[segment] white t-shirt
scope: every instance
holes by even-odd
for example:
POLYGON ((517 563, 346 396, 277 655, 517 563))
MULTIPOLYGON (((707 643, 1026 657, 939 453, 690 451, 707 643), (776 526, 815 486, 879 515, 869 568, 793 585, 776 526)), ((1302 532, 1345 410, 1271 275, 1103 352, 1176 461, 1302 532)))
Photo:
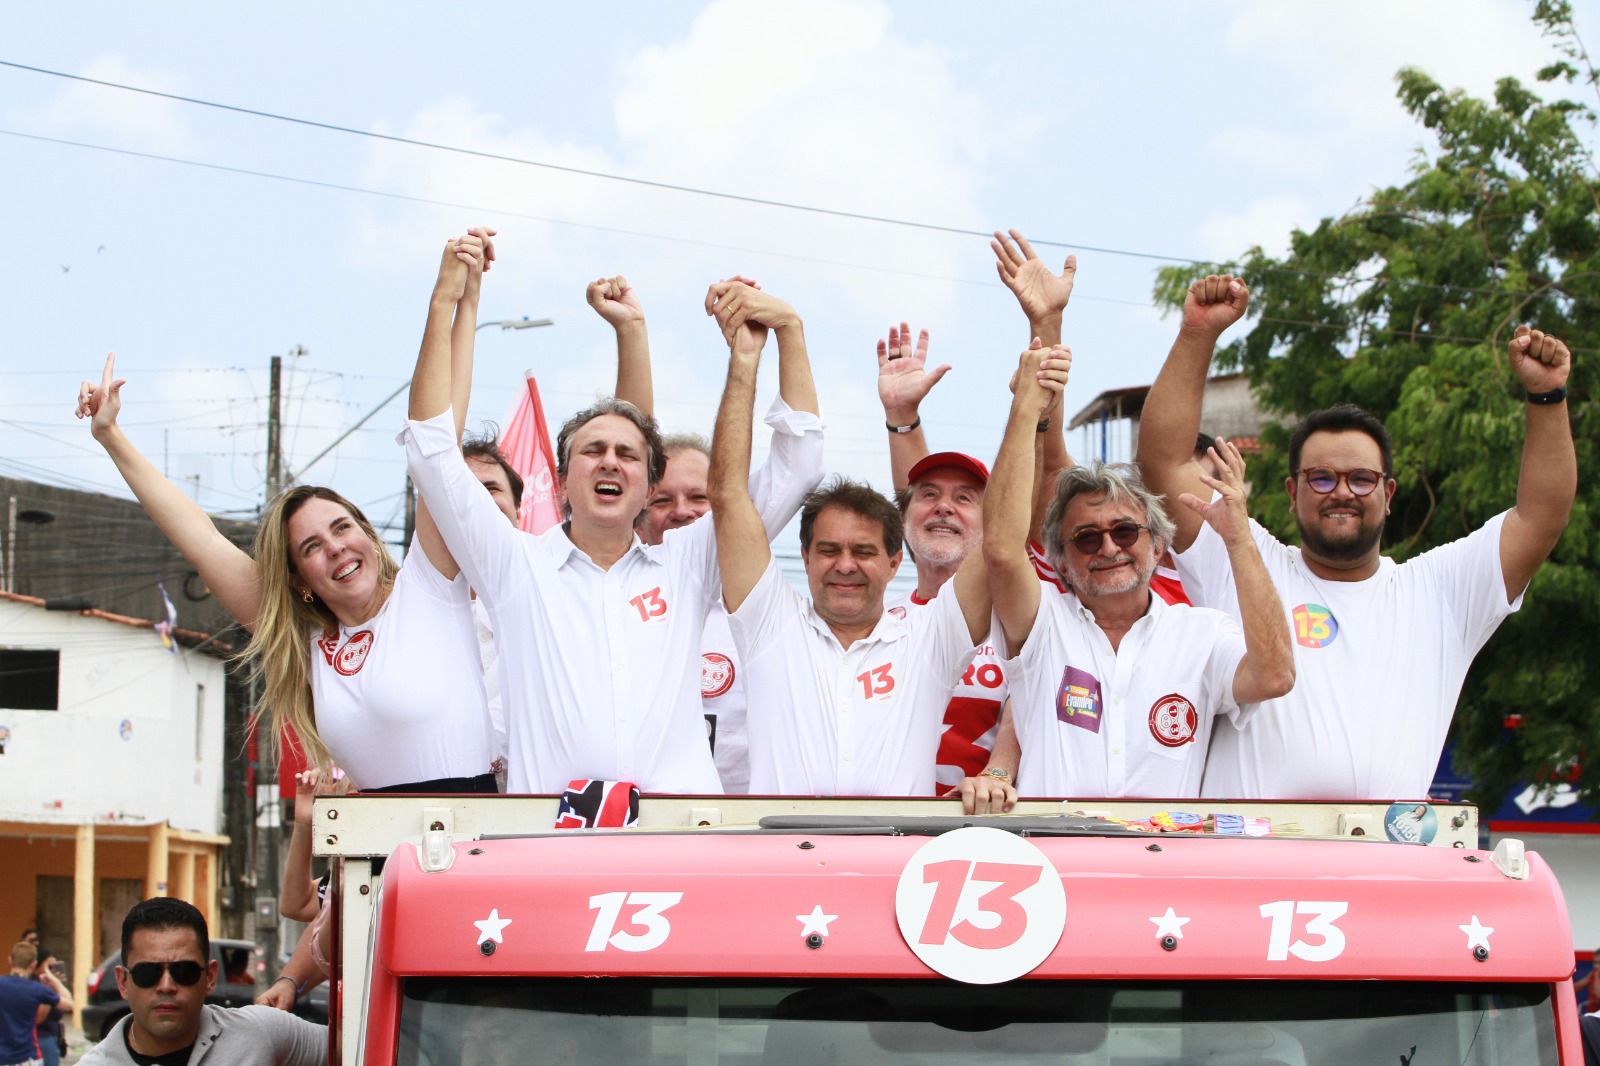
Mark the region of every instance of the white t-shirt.
MULTIPOLYGON (((1286 696, 1263 703, 1261 711, 1243 730, 1220 726, 1215 735, 1203 792, 1208 796, 1233 798, 1390 800, 1426 798, 1465 676, 1473 658, 1501 621, 1520 606, 1521 596, 1508 604, 1498 552, 1503 513, 1470 535, 1398 565, 1384 556, 1375 575, 1359 582, 1325 581, 1314 576, 1302 562, 1300 548, 1283 545, 1254 522, 1251 531, 1284 607, 1295 644, 1296 684, 1286 696)), ((1192 547, 1176 557, 1184 586, 1195 603, 1216 607, 1238 618, 1237 596, 1224 544, 1210 527, 1203 527, 1192 547)))
POLYGON ((870 635, 845 649, 810 603, 791 588, 774 559, 747 598, 728 619, 745 667, 747 686, 762 696, 749 719, 751 792, 758 795, 927 795, 932 789, 941 718, 950 690, 950 678, 958 675, 975 653, 955 592, 904 619, 885 611, 870 635))
POLYGON ((508 732, 503 700, 501 696, 497 648, 492 627, 487 610, 479 599, 472 598, 473 621, 478 642, 487 706, 492 728, 493 749, 496 761, 507 760, 509 751, 508 732))
POLYGON ((719 599, 713 606, 706 620, 701 647, 701 697, 707 732, 711 742, 715 764, 724 790, 729 793, 739 794, 748 793, 750 777, 748 750, 747 705, 743 666, 731 633, 726 610, 719 599))
MULTIPOLYGON (((726 793, 747 794, 750 780, 747 699, 743 667, 729 627, 727 612, 719 597, 707 617, 701 650, 701 686, 702 704, 717 770, 726 793)), ((748 490, 759 512, 780 524, 766 526, 774 534, 797 513, 804 497, 822 481, 826 470, 821 422, 791 410, 779 396, 764 419, 774 429, 768 458, 752 472, 748 490)))
POLYGON ((315 633, 311 638, 311 681, 317 730, 333 758, 357 787, 369 789, 442 778, 472 777, 488 773, 494 756, 477 642, 465 578, 447 580, 434 568, 421 548, 414 543, 379 614, 355 627, 339 626, 336 634, 315 633))
MULTIPOLYGON (((409 421, 401 436, 408 450, 408 466, 446 542, 487 609, 496 640, 510 751, 507 788, 510 792, 560 793, 573 778, 633 781, 644 792, 718 794, 721 789, 708 744, 700 698, 700 643, 708 609, 720 594, 713 524, 703 521, 667 533, 661 546, 634 545, 608 570, 601 569, 570 541, 561 525, 533 537, 507 523, 459 454, 450 411, 424 422, 409 421)), ((793 432, 821 428, 816 417, 792 411, 788 417, 793 432)), ((797 506, 805 491, 774 492, 772 499, 797 506)), ((795 512, 767 517, 769 534, 777 532, 795 512)))
MULTIPOLYGON (((943 720, 943 729, 936 757, 935 794, 941 794, 960 784, 965 777, 978 775, 987 765, 995 743, 1001 711, 1008 689, 1002 658, 997 648, 998 636, 992 632, 978 648, 975 658, 965 666, 951 688, 943 720)), ((914 590, 887 603, 886 611, 904 618, 933 602, 920 599, 914 590)))
POLYGON ((1221 612, 1169 604, 1152 594, 1147 612, 1132 625, 1115 650, 1091 613, 1072 592, 1055 594, 1042 582, 1039 612, 1021 653, 1009 661, 1013 720, 1021 750, 1017 787, 1027 796, 1183 798, 1198 797, 1214 719, 1243 720, 1257 707, 1235 704, 1232 683, 1246 647, 1238 626, 1221 612))

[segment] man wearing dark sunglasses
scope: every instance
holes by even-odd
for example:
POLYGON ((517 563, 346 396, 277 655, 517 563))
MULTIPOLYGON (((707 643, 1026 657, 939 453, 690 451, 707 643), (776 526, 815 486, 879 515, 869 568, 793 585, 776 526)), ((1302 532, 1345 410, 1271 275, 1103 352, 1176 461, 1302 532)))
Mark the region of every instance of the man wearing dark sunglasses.
POLYGON ((1151 578, 1172 534, 1172 522, 1131 466, 1076 466, 1061 472, 1042 524, 1046 558, 1070 586, 1064 593, 1040 581, 1027 554, 1037 423, 1052 397, 1037 373, 1047 360, 1068 358, 1062 348, 1023 352, 1013 404, 985 503, 984 546, 994 604, 1010 653, 1011 713, 1021 751, 1017 786, 1025 795, 1176 798, 1198 796, 1214 719, 1244 720, 1260 701, 1285 693, 1294 682, 1292 645, 1273 590, 1249 536, 1244 506, 1243 463, 1236 449, 1223 443, 1214 455, 1222 469, 1208 482, 1221 496, 1211 504, 1191 495, 1180 501, 1225 537, 1250 605, 1242 627, 1218 611, 1168 604, 1150 591, 1151 578))
MULTIPOLYGON (((1307 416, 1292 433, 1285 486, 1302 544, 1285 546, 1255 522, 1250 525, 1294 634, 1299 682, 1287 697, 1264 708, 1248 729, 1218 728, 1204 785, 1205 795, 1232 798, 1425 799, 1466 674, 1476 653, 1511 612, 1567 523, 1576 492, 1577 465, 1565 400, 1571 353, 1558 339, 1521 325, 1509 343, 1509 365, 1526 393, 1523 456, 1515 506, 1461 539, 1397 565, 1379 550, 1396 483, 1390 438, 1380 419, 1345 403, 1307 416)), ((1239 278, 1212 275, 1190 287, 1177 340, 1148 395, 1141 422, 1137 457, 1151 487, 1171 497, 1179 492, 1204 493, 1186 449, 1198 427, 1205 382, 1217 338, 1247 310, 1250 292, 1239 278)), ((1190 600, 1238 615, 1237 594, 1220 542, 1191 515, 1180 512, 1173 548, 1190 600)))
POLYGON ((227 1008, 205 1002, 216 985, 217 963, 212 958, 205 919, 194 906, 174 898, 158 897, 137 903, 124 918, 120 964, 115 971, 119 991, 129 1003, 131 1013, 117 1024, 108 1037, 78 1060, 88 1066, 184 1066, 202 1061, 208 1066, 320 1066, 327 1057, 327 1028, 267 1006, 227 1008))

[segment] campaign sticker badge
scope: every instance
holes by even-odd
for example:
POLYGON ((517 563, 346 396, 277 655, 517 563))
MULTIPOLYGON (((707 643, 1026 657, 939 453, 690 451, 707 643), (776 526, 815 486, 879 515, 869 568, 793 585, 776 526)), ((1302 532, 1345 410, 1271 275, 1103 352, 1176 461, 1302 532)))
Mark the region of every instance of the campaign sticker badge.
POLYGON ((1176 748, 1194 741, 1197 733, 1199 719, 1197 710, 1192 702, 1181 694, 1173 693, 1162 697, 1152 705, 1149 716, 1149 728, 1154 739, 1164 747, 1176 748))
POLYGON ((1331 610, 1323 605, 1312 603, 1305 603, 1295 607, 1292 612, 1294 638, 1300 646, 1315 649, 1326 647, 1336 639, 1339 631, 1339 625, 1331 610))
POLYGON ((1056 699, 1056 715, 1060 722, 1096 733, 1100 732, 1103 704, 1100 682, 1092 675, 1069 665, 1064 670, 1056 699))
POLYGON ((333 662, 334 669, 342 675, 352 676, 360 671, 372 647, 375 637, 374 631, 363 630, 351 635, 338 652, 333 662))
POLYGON ((703 699, 712 699, 725 694, 730 690, 735 678, 735 668, 731 659, 726 655, 715 652, 707 652, 702 654, 701 693, 703 699))
POLYGON ((1384 827, 1387 838, 1394 842, 1429 844, 1435 839, 1438 828, 1437 815, 1429 804, 1413 802, 1393 803, 1385 813, 1384 827))
POLYGON ((994 985, 1019 978, 1035 970, 1053 951, 1064 933, 1067 902, 1062 880, 1049 859, 1034 843, 1013 833, 989 827, 970 826, 942 834, 916 850, 903 869, 896 888, 895 909, 900 932, 915 955, 938 974, 963 983, 994 985))

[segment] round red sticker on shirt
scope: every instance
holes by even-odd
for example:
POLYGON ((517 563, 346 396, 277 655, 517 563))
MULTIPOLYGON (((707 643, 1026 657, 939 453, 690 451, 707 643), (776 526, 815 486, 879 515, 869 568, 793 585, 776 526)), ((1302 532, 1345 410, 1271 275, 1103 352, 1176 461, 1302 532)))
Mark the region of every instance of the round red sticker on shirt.
POLYGON ((735 671, 734 664, 728 656, 714 652, 707 652, 702 655, 702 674, 701 679, 702 699, 709 699, 718 697, 729 691, 735 679, 735 671))
POLYGON ((368 629, 353 634, 338 651, 333 663, 335 670, 344 676, 351 676, 359 672, 363 665, 374 642, 374 633, 368 629))
POLYGON ((1198 714, 1191 701, 1179 694, 1169 694, 1157 701, 1151 708, 1149 722, 1151 733, 1160 744, 1169 747, 1177 747, 1194 741, 1198 727, 1198 714))

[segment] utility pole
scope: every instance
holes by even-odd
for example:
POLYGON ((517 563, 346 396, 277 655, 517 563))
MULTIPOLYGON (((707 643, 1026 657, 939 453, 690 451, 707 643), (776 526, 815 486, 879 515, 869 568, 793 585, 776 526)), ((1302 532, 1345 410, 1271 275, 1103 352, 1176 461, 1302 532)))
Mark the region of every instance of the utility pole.
MULTIPOLYGON (((257 751, 261 753, 255 777, 257 788, 252 800, 256 826, 266 830, 256 834, 259 876, 256 885, 256 934, 260 956, 266 965, 266 978, 269 983, 277 978, 281 949, 281 919, 278 913, 280 854, 283 845, 280 818, 282 795, 277 766, 270 756, 276 751, 275 737, 257 736, 257 751)), ((270 359, 269 402, 267 428, 266 485, 263 515, 283 488, 284 472, 282 450, 281 405, 282 357, 273 354, 270 359)), ((298 345, 290 349, 289 355, 301 356, 309 353, 305 347, 298 345)), ((252 678, 252 697, 257 689, 252 678)))
POLYGON ((270 361, 269 405, 267 427, 266 497, 267 504, 274 500, 281 489, 282 469, 280 415, 281 356, 272 355, 270 361))

